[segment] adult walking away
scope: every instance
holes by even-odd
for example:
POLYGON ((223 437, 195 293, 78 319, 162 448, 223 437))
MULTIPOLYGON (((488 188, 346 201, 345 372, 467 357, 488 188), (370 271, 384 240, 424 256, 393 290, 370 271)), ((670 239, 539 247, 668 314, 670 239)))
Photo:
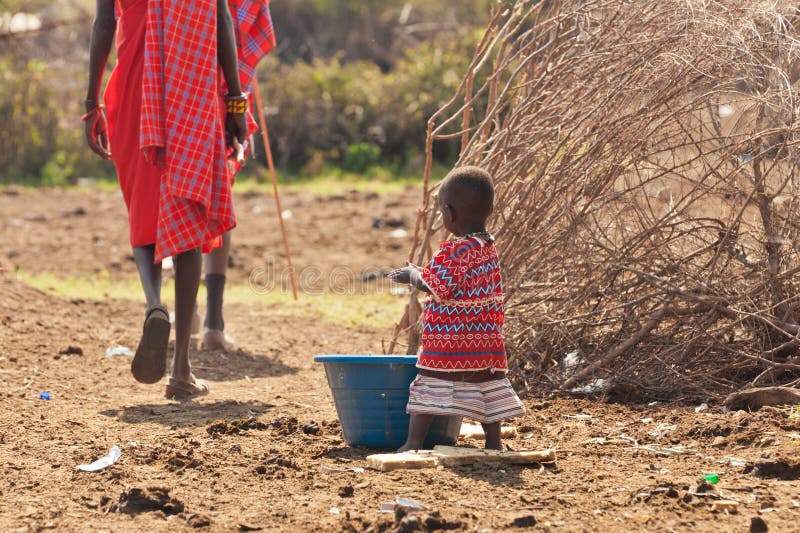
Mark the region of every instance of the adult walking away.
POLYGON ((232 174, 225 157, 234 139, 243 144, 253 123, 247 120, 247 97, 241 92, 234 28, 226 0, 98 0, 91 41, 89 82, 84 119, 88 145, 100 156, 114 161, 128 211, 131 244, 148 306, 142 336, 131 367, 134 378, 143 383, 157 383, 165 373, 170 326, 169 314, 161 302, 161 259, 173 255, 175 267, 175 355, 166 393, 169 398, 187 398, 208 393, 208 385, 193 375, 188 357, 192 317, 201 274, 202 254, 220 245, 222 236, 236 226, 231 193, 232 174), (108 120, 99 99, 102 76, 116 32, 117 62, 105 92, 108 120))
MULTIPOLYGON (((228 0, 229 9, 232 16, 238 44, 239 70, 240 86, 248 92, 259 61, 275 47, 275 37, 271 17, 267 0, 228 0)), ((233 347, 233 341, 225 332, 225 322, 223 316, 223 300, 231 243, 231 231, 223 236, 221 245, 205 255, 205 283, 207 296, 205 317, 202 323, 202 349, 230 351, 233 347)), ((193 333, 199 333, 201 326, 199 309, 196 308, 193 320, 193 333)))

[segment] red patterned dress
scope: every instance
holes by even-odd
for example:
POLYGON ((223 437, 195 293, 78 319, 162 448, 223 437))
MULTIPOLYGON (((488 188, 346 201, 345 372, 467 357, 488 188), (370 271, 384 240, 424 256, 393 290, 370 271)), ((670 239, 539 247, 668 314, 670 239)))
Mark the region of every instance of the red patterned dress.
POLYGON ((420 373, 411 385, 407 412, 412 415, 457 415, 469 417, 483 423, 492 423, 524 415, 525 408, 505 375, 508 369, 503 337, 504 310, 500 264, 495 246, 490 237, 473 236, 444 242, 429 264, 419 274, 431 292, 423 312, 422 323, 422 342, 417 364, 420 373), (478 373, 487 371, 492 376, 485 380, 469 381, 478 373))
POLYGON ((507 363, 502 331, 504 318, 502 285, 499 259, 494 243, 478 237, 473 238, 444 241, 430 263, 422 269, 421 276, 432 292, 425 305, 422 320, 422 342, 417 367, 443 371, 471 371, 487 369, 507 372, 507 363))

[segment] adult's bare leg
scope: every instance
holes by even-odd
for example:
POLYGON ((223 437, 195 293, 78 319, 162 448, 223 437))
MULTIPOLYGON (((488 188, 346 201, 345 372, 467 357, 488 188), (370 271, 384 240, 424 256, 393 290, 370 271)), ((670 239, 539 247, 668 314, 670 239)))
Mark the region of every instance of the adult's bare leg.
POLYGON ((162 306, 160 293, 162 268, 160 263, 154 265, 154 245, 133 248, 133 253, 141 281, 147 304, 147 311, 142 335, 131 365, 131 371, 135 379, 140 382, 150 384, 158 382, 165 374, 170 327, 168 311, 162 306))
POLYGON ((161 295, 162 267, 161 263, 154 264, 154 260, 155 244, 133 248, 133 255, 139 274, 146 300, 148 309, 161 304, 161 295))
POLYGON ((180 382, 191 383, 193 379, 189 358, 189 348, 191 333, 191 323, 201 276, 202 254, 199 248, 181 253, 174 258, 175 276, 175 356, 173 361, 172 378, 180 382))
POLYGON ((205 281, 207 292, 206 313, 204 323, 205 329, 224 331, 223 305, 223 296, 226 280, 228 261, 231 245, 231 233, 229 232, 222 236, 222 246, 205 255, 205 281))

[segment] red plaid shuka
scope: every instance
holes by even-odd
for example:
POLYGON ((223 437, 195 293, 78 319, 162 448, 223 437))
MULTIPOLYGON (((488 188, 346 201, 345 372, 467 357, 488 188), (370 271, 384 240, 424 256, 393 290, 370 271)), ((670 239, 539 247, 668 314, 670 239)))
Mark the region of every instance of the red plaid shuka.
MULTIPOLYGON (((140 146, 150 160, 164 167, 160 188, 158 225, 155 256, 156 261, 198 247, 209 252, 217 238, 236 226, 231 191, 231 175, 226 163, 223 95, 226 90, 221 86, 217 58, 216 0, 175 1, 171 0, 148 0, 140 129, 140 146)), ((253 24, 263 20, 265 4, 243 0, 236 5, 236 19, 242 23, 240 36, 251 39, 253 24)), ((258 59, 273 46, 271 24, 266 45, 254 46, 248 43, 248 50, 239 54, 246 60, 248 85, 258 59)), ((255 123, 250 116, 250 130, 255 131, 255 123)))
POLYGON ((429 264, 421 270, 421 277, 432 292, 425 305, 422 320, 422 339, 417 366, 425 369, 443 371, 472 371, 486 369, 507 371, 507 362, 503 339, 504 308, 499 258, 494 244, 479 237, 472 237, 443 242, 429 264))
POLYGON ((227 0, 234 21, 237 37, 240 79, 242 87, 249 87, 255 73, 255 69, 259 61, 274 48, 276 41, 270 13, 267 0, 227 0))
MULTIPOLYGON (((227 91, 217 63, 216 0, 116 0, 117 24, 117 63, 105 91, 111 149, 130 222, 130 243, 134 247, 156 244, 156 260, 200 246, 207 252, 219 241, 218 236, 235 226, 230 187, 235 168, 228 168, 225 159, 223 94, 227 91)), ((235 0, 233 16, 237 31, 243 87, 249 86, 257 61, 275 45, 265 0, 235 0)), ((256 131, 255 122, 249 117, 249 131, 256 131)))

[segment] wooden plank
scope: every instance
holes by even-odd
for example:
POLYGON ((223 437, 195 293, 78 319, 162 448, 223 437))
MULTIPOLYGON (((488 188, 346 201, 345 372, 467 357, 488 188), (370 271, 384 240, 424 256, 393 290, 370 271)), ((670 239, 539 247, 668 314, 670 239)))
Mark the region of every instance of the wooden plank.
MULTIPOLYGON (((467 422, 463 422, 460 430, 459 437, 466 439, 483 439, 485 436, 482 426, 479 424, 474 424, 467 422)), ((501 426, 501 438, 511 438, 517 435, 516 427, 512 426, 501 426)))
POLYGON ((420 451, 410 452, 379 454, 371 455, 367 457, 367 463, 369 467, 385 472, 400 469, 408 469, 431 468, 437 466, 437 461, 432 452, 420 451))
POLYGON ((385 472, 400 469, 432 468, 440 465, 449 466, 478 463, 523 464, 530 464, 553 463, 556 459, 555 449, 549 449, 541 451, 504 451, 444 446, 437 446, 432 450, 422 450, 409 452, 371 455, 366 458, 369 467, 385 472))
POLYGON ((550 463, 556 460, 555 450, 551 449, 540 451, 505 451, 478 449, 444 446, 436 446, 434 450, 438 463, 447 466, 484 462, 492 462, 510 464, 525 464, 550 463))

